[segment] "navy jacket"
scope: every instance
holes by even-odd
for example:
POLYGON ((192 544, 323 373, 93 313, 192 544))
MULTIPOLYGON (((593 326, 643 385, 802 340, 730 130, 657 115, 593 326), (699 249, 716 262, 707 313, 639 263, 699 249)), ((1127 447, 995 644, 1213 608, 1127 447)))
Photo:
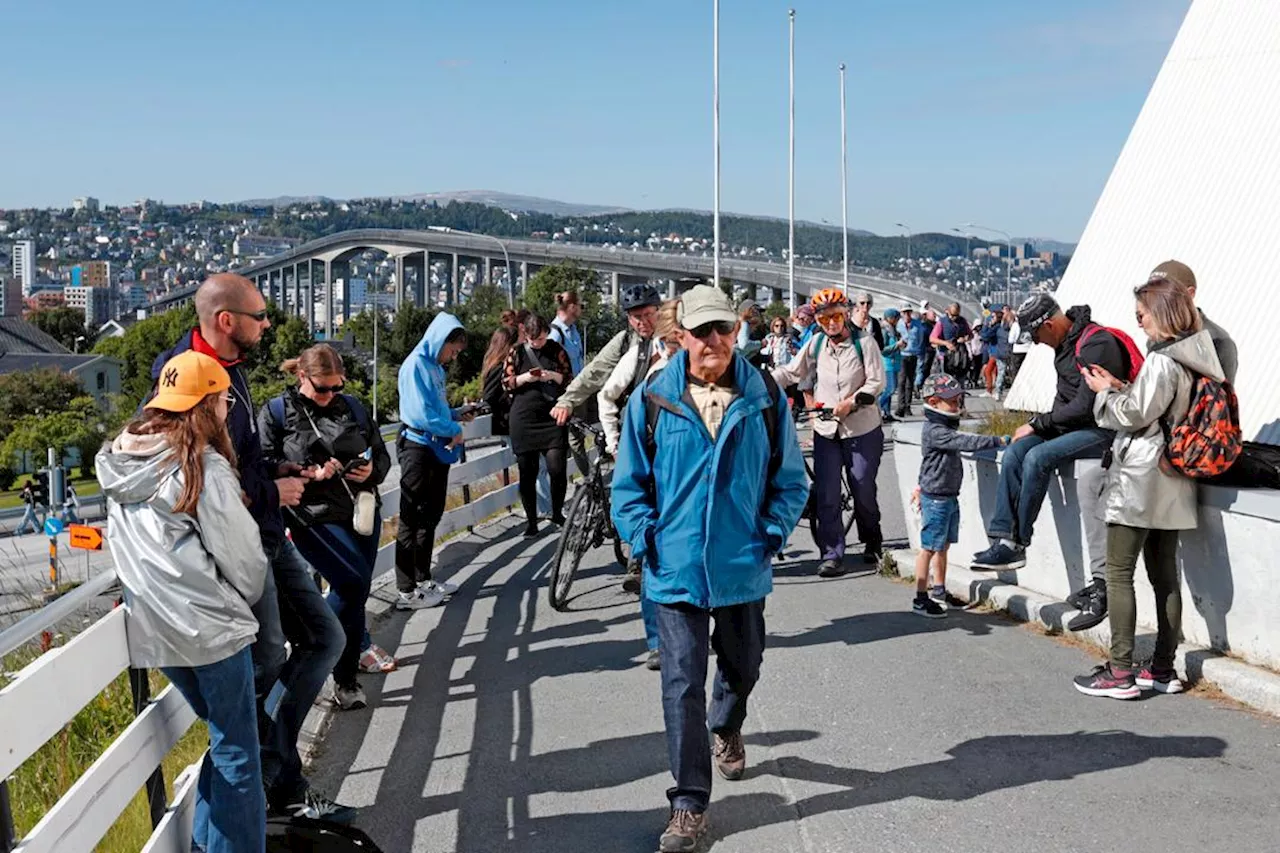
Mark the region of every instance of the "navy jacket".
MULTIPOLYGON (((256 412, 242 362, 222 363, 232 380, 227 422, 239 470, 241 488, 250 500, 249 510, 259 527, 264 549, 270 559, 284 542, 284 527, 273 472, 268 471, 262 451, 256 418, 256 412)), ((164 364, 174 356, 192 349, 193 330, 184 335, 174 347, 157 358, 152 367, 153 391, 164 364)))

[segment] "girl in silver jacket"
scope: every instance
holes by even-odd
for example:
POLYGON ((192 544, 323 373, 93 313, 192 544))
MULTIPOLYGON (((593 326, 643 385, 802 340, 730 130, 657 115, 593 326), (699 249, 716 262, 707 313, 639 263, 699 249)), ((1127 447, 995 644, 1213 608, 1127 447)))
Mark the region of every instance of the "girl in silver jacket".
POLYGON ((1077 689, 1088 695, 1132 700, 1145 688, 1170 694, 1184 689, 1173 667, 1181 627, 1181 590, 1177 562, 1178 532, 1197 527, 1197 487, 1195 482, 1162 464, 1166 442, 1163 424, 1175 425, 1189 412, 1194 378, 1201 375, 1220 382, 1225 379, 1209 333, 1204 330, 1189 290, 1171 280, 1154 280, 1136 289, 1136 319, 1149 338, 1148 355, 1133 382, 1126 384, 1097 365, 1080 365, 1085 381, 1096 394, 1094 413, 1100 427, 1116 431, 1103 501, 1107 531, 1107 589, 1111 634, 1110 661, 1090 675, 1074 679, 1077 689), (1158 634, 1151 664, 1136 668, 1133 657, 1136 610, 1133 579, 1140 552, 1155 594, 1158 634))
POLYGON ((259 626, 249 607, 261 596, 268 568, 257 527, 243 500, 226 423, 230 377, 217 360, 192 350, 169 359, 159 375, 158 392, 134 422, 96 456, 97 474, 108 502, 108 534, 113 562, 124 591, 125 622, 131 667, 160 668, 208 727, 211 744, 200 771, 193 829, 193 845, 210 853, 262 853, 265 848, 265 795, 262 783, 251 649, 259 626))

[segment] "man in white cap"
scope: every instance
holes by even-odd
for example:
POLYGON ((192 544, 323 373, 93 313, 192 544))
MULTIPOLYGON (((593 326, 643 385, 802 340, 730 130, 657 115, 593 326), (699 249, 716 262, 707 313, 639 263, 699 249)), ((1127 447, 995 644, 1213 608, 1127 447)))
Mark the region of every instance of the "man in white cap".
POLYGON ((631 396, 623 423, 613 481, 612 515, 619 533, 643 567, 643 595, 656 605, 661 665, 664 721, 675 786, 668 790, 671 812, 658 849, 664 853, 694 851, 706 833, 713 759, 722 778, 740 780, 747 762, 741 733, 750 693, 758 680, 765 642, 764 601, 772 587, 772 558, 783 546, 802 514, 809 488, 792 418, 777 385, 734 349, 740 320, 720 289, 700 284, 684 294, 678 314, 685 348, 631 396), (709 643, 717 652, 717 668, 710 714, 705 701, 709 643))

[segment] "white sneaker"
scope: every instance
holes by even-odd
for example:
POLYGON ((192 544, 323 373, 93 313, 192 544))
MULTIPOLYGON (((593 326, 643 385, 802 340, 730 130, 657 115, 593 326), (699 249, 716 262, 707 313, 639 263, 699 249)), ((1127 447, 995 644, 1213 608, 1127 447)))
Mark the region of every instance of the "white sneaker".
POLYGON ((445 595, 437 589, 431 588, 424 584, 410 593, 400 592, 394 607, 399 610, 411 610, 431 608, 439 605, 444 601, 445 595))
POLYGON ((456 593, 459 587, 456 584, 448 582, 439 582, 432 580, 424 583, 418 588, 429 590, 437 590, 444 596, 450 596, 456 593))

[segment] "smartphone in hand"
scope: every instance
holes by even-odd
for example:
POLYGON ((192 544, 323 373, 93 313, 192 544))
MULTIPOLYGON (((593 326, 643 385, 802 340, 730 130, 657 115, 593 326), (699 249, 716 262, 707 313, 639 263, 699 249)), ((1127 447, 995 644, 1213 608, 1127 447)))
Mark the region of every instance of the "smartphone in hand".
POLYGON ((540 378, 544 371, 540 368, 534 368, 529 371, 531 376, 535 378, 540 378))

